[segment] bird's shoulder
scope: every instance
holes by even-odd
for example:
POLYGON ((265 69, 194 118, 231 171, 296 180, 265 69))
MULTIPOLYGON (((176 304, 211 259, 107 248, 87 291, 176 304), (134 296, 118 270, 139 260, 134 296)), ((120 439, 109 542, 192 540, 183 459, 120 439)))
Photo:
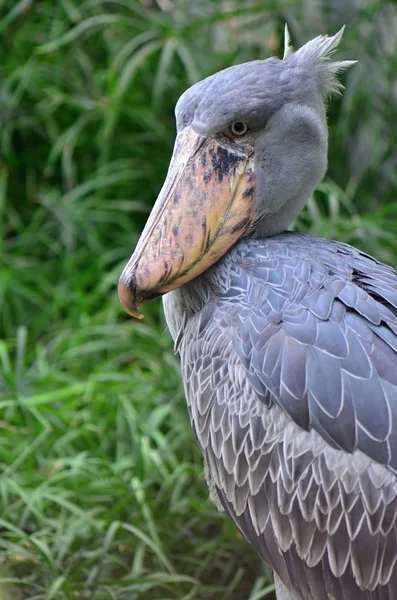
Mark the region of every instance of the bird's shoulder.
MULTIPOLYGON (((246 292, 249 286, 248 280, 254 281, 256 285, 273 293, 278 291, 295 304, 301 303, 303 297, 313 296, 314 304, 318 303, 319 317, 324 315, 321 299, 325 300, 324 292, 328 292, 329 296, 340 297, 347 307, 354 308, 370 297, 386 305, 397 316, 397 271, 389 266, 345 243, 292 232, 287 232, 261 240, 247 240, 237 245, 227 260, 231 279, 227 286, 230 290, 238 281, 239 273, 247 282, 246 292), (360 290, 366 292, 365 296, 360 290)), ((378 313, 371 315, 369 311, 364 316, 379 323, 378 313)))

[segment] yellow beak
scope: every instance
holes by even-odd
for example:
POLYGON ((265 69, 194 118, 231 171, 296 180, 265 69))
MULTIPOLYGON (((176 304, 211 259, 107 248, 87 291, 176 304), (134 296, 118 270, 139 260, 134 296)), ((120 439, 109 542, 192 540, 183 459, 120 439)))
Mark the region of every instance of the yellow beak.
POLYGON ((166 180, 132 256, 120 277, 118 291, 121 304, 128 313, 139 318, 143 317, 137 310, 138 306, 191 280, 207 269, 223 256, 250 226, 255 196, 255 179, 253 167, 253 155, 226 138, 202 137, 188 126, 178 134, 166 180))

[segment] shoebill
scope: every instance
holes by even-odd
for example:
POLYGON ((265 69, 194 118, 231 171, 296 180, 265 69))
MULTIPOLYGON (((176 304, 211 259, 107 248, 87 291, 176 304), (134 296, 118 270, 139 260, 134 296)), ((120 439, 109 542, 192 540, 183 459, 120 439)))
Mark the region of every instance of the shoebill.
POLYGON ((397 272, 349 245, 286 231, 327 171, 327 137, 325 104, 328 97, 342 88, 336 74, 351 65, 352 61, 334 62, 331 55, 343 36, 341 31, 333 37, 319 36, 294 52, 287 39, 283 60, 272 58, 232 66, 195 84, 183 94, 176 106, 177 136, 167 178, 136 248, 120 278, 119 297, 129 314, 140 317, 137 307, 162 294, 166 319, 181 360, 182 377, 194 436, 203 455, 205 474, 213 498, 275 574, 277 600, 397 600, 397 272))

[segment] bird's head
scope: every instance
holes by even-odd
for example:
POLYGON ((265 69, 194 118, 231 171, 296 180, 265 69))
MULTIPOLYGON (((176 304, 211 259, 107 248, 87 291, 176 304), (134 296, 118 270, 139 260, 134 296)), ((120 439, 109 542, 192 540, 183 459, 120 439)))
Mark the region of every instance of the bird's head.
POLYGON ((325 114, 325 99, 331 94, 340 90, 341 86, 336 77, 337 72, 348 67, 356 61, 333 62, 329 56, 339 43, 344 30, 332 37, 322 36, 315 38, 295 52, 291 48, 287 29, 283 60, 273 58, 233 66, 213 75, 194 85, 183 94, 176 105, 177 137, 166 180, 134 252, 120 277, 119 296, 123 306, 131 315, 140 317, 137 306, 180 286, 202 273, 228 251, 239 238, 249 235, 258 237, 282 232, 293 221, 325 173, 327 164, 327 130, 325 114))

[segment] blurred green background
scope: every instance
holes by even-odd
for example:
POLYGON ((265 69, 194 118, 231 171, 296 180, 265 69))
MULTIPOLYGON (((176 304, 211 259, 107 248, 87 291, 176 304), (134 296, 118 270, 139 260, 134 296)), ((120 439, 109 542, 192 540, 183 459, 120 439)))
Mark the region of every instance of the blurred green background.
POLYGON ((343 78, 347 91, 329 105, 330 144, 329 173, 295 226, 301 230, 351 243, 397 267, 397 78, 397 4, 367 0, 292 1, 188 0, 0 0, 0 545, 0 600, 15 599, 246 599, 272 598, 271 583, 254 553, 208 499, 200 458, 187 419, 178 366, 159 303, 145 308, 145 321, 137 323, 121 312, 116 293, 117 279, 135 244, 166 172, 174 137, 173 107, 180 94, 196 80, 232 64, 282 53, 284 22, 288 21, 295 46, 321 33, 335 33, 344 23, 348 26, 337 57, 360 60, 343 78))

